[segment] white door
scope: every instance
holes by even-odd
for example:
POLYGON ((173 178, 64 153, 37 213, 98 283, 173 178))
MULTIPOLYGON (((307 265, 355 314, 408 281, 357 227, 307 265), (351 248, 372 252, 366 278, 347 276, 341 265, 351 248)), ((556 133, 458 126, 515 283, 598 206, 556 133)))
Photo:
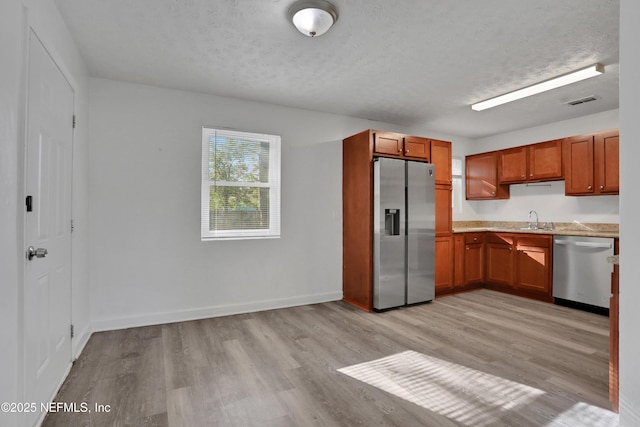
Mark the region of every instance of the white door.
MULTIPOLYGON (((71 206, 73 90, 65 78, 34 33, 30 31, 28 75, 26 170, 26 195, 31 197, 31 211, 26 207, 24 310, 25 392, 25 402, 48 402, 60 384, 72 360, 70 331, 71 311, 71 206), (39 253, 29 260, 28 247, 39 249, 39 253)), ((33 425, 40 414, 28 414, 26 425, 33 425)))

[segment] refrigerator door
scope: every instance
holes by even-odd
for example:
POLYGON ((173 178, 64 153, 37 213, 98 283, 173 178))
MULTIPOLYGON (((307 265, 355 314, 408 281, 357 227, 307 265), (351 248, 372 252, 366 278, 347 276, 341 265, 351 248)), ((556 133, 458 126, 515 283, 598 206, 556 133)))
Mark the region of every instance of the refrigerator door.
POLYGON ((405 225, 405 186, 406 172, 405 161, 396 159, 384 158, 378 158, 374 163, 374 219, 373 282, 374 292, 373 309, 380 310, 401 306, 406 304, 405 282, 405 240, 406 236, 405 225))
POLYGON ((407 262, 408 267, 407 278, 407 303, 412 304, 434 300, 435 292, 435 175, 434 165, 425 163, 408 161, 407 166, 407 262))

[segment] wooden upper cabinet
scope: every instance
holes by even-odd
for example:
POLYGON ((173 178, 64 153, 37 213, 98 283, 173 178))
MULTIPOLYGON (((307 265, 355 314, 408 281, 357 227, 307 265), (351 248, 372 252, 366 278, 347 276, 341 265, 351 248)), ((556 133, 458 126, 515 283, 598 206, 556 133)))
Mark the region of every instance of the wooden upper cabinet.
POLYGON ((397 157, 409 159, 414 159, 428 162, 430 158, 430 140, 426 138, 411 136, 390 132, 373 131, 373 154, 377 155, 397 157))
POLYGON ((606 194, 610 193, 615 194, 619 194, 619 135, 618 131, 601 132, 595 135, 594 144, 595 179, 596 193, 606 194))
POLYGON ((593 194, 594 190, 594 179, 593 168, 594 162, 593 143, 594 137, 591 135, 586 135, 566 138, 564 142, 565 174, 565 194, 572 195, 593 194))
POLYGON ((400 157, 402 156, 403 148, 403 135, 389 132, 374 132, 373 137, 374 145, 373 149, 374 153, 400 157))
POLYGON ((425 138, 410 136, 404 137, 404 143, 403 152, 405 157, 417 158, 424 160, 429 161, 430 145, 429 139, 425 138))
POLYGON ((619 194, 619 135, 618 130, 601 132, 593 135, 586 135, 566 138, 564 142, 565 174, 565 194, 577 196, 584 195, 619 194))
POLYGON ((498 185, 498 152, 489 152, 475 155, 466 156, 466 198, 470 200, 475 199, 504 199, 509 198, 509 190, 508 186, 498 185))
POLYGON ((541 181, 558 180, 563 180, 562 154, 563 140, 556 140, 502 150, 499 151, 499 183, 508 183, 535 182, 541 181))
POLYGON ((431 161, 435 166, 435 181, 436 185, 452 185, 452 172, 451 168, 452 160, 452 156, 451 143, 447 141, 434 140, 430 140, 430 149, 431 161))
POLYGON ((528 170, 527 181, 563 180, 563 139, 556 140, 535 144, 528 146, 528 170))
POLYGON ((498 151, 499 164, 498 168, 499 172, 499 183, 512 183, 525 181, 527 177, 527 147, 524 146, 498 151))

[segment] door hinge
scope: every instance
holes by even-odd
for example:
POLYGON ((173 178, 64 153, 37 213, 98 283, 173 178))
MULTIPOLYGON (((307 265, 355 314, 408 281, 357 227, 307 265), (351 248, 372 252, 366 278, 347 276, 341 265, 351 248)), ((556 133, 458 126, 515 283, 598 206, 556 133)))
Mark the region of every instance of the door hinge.
POLYGON ((72 128, 75 129, 76 127, 76 117, 77 116, 73 115, 72 120, 72 128))
POLYGON ((73 232, 75 228, 74 220, 72 218, 70 221, 70 228, 71 232, 73 232))
POLYGON ((70 326, 70 337, 73 338, 74 338, 74 326, 72 323, 70 326))
POLYGON ((26 196, 26 211, 28 212, 32 212, 32 196, 26 196))

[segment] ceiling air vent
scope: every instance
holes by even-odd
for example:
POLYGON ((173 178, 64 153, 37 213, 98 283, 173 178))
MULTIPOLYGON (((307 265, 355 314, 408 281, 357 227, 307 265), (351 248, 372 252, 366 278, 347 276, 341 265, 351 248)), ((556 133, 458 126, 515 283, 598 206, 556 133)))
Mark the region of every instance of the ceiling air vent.
POLYGON ((586 97, 585 97, 570 101, 565 104, 573 106, 577 105, 593 101, 595 101, 597 98, 593 96, 588 96, 586 97))

